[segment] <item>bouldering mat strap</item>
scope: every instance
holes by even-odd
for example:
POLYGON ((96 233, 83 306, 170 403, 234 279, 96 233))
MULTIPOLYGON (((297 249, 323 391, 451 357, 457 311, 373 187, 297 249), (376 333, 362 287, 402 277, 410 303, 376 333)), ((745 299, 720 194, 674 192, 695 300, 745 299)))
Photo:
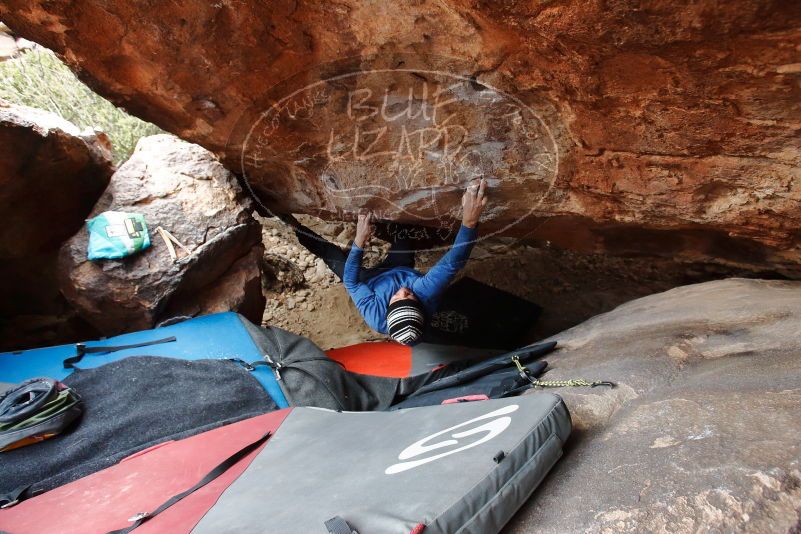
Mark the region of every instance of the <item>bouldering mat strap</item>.
POLYGON ((127 520, 133 524, 128 527, 109 532, 108 534, 125 534, 132 531, 189 495, 216 479, 234 465, 270 438, 272 432, 268 432, 255 441, 248 444, 227 458, 213 469, 195 485, 181 493, 175 495, 165 502, 152 512, 139 512, 127 520))
POLYGON ((106 346, 88 347, 83 343, 79 343, 75 344, 76 350, 76 355, 63 360, 63 367, 66 369, 79 369, 74 365, 82 360, 86 354, 101 354, 136 348, 144 347, 176 341, 178 339, 174 336, 165 338, 136 344, 117 346, 106 346))
POLYGON ((243 368, 248 371, 252 371, 256 368, 254 366, 250 364, 239 358, 225 358, 225 360, 233 362, 239 365, 243 368))

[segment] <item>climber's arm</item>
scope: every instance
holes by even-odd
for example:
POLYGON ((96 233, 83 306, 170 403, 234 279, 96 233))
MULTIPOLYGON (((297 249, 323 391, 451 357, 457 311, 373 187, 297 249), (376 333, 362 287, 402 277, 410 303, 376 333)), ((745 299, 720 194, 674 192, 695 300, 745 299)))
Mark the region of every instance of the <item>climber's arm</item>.
POLYGON ((427 274, 416 281, 412 290, 417 294, 434 300, 439 297, 458 273, 466 265, 478 234, 477 228, 481 213, 487 201, 485 180, 481 179, 479 184, 470 186, 465 193, 462 200, 463 211, 462 225, 451 248, 427 274))
POLYGON ((462 225, 451 248, 426 275, 417 280, 412 289, 415 294, 431 299, 436 299, 441 295, 458 273, 467 263, 477 235, 477 228, 470 228, 462 225))
POLYGON ((357 226, 357 234, 346 261, 343 274, 343 284, 360 313, 371 328, 378 331, 381 319, 374 291, 364 283, 358 280, 362 265, 363 249, 370 238, 372 231, 370 214, 359 215, 357 226))

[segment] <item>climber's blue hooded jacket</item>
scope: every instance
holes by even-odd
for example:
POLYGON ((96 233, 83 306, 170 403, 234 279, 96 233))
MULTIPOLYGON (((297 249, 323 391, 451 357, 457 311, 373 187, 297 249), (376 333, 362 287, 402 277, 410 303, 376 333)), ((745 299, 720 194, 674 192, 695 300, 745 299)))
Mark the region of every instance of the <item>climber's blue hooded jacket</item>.
POLYGON ((436 310, 441 296, 455 276, 465 265, 471 253, 477 234, 477 227, 473 228, 461 226, 452 247, 426 275, 410 267, 397 267, 377 275, 364 282, 358 282, 362 262, 363 250, 353 243, 344 268, 343 283, 359 311, 369 326, 374 330, 383 334, 387 333, 386 313, 390 298, 402 287, 410 289, 420 301, 429 319, 436 310))

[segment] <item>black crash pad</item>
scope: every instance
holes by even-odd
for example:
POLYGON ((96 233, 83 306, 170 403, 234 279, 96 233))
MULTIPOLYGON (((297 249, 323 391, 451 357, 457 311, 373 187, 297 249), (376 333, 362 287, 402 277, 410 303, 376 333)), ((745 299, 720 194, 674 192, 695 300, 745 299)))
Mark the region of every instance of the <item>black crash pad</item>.
POLYGON ((464 277, 452 284, 444 294, 438 310, 430 319, 422 341, 433 343, 466 346, 480 348, 511 350, 526 344, 524 337, 527 331, 538 318, 542 310, 541 306, 471 278, 464 277))

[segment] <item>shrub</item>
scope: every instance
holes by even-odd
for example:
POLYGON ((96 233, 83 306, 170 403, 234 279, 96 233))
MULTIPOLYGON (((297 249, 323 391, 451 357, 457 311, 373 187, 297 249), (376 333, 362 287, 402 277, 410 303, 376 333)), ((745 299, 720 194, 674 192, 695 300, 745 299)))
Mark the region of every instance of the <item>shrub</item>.
POLYGON ((112 142, 114 163, 119 164, 129 157, 141 137, 163 132, 156 126, 132 116, 95 93, 78 79, 66 65, 50 50, 39 46, 21 53, 18 57, 0 63, 0 97, 10 102, 46 110, 57 114, 81 128, 97 128, 104 131, 112 142))

